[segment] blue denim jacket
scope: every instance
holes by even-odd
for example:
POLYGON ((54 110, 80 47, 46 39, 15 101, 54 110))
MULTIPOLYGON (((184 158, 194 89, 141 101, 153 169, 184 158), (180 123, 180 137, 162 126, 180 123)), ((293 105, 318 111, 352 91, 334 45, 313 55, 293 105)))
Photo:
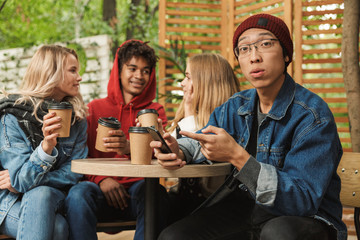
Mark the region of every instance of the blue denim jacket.
POLYGON ((66 191, 70 187, 79 181, 82 175, 71 172, 71 159, 86 158, 88 151, 86 143, 87 136, 86 131, 87 124, 85 119, 76 122, 71 128, 70 137, 66 138, 58 138, 58 149, 54 148, 51 156, 45 153, 39 145, 36 149, 32 149, 30 141, 26 137, 24 133, 19 126, 17 119, 12 114, 6 114, 1 117, 0 130, 0 170, 8 169, 11 180, 11 185, 20 193, 16 194, 6 190, 0 190, 0 224, 1 224, 12 206, 21 195, 21 194, 37 186, 44 185, 49 186, 66 191))
MULTIPOLYGON (((340 179, 336 172, 342 153, 342 149, 333 115, 324 101, 315 94, 295 83, 291 76, 287 75, 284 83, 268 115, 259 125, 256 159, 251 157, 242 169, 233 175, 242 183, 239 187, 246 188, 251 194, 256 202, 275 215, 309 216, 323 220, 337 229, 339 240, 347 239, 347 230, 345 225, 342 221, 342 206, 339 198, 340 188, 340 179)), ((235 94, 225 103, 213 111, 208 124, 225 129, 242 147, 246 148, 248 143, 254 116, 257 110, 257 94, 255 89, 250 89, 235 94)), ((179 144, 186 157, 187 161, 198 163, 206 160, 200 151, 200 146, 197 141, 187 138, 179 139, 179 144)))

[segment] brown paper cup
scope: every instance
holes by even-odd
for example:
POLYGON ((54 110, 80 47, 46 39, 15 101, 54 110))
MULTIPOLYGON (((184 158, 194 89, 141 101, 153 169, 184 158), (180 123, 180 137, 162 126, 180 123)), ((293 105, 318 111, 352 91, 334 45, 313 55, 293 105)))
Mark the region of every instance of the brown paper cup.
POLYGON ((48 112, 55 112, 56 114, 56 116, 60 116, 61 118, 61 123, 60 121, 61 127, 62 128, 57 129, 53 132, 58 133, 59 133, 59 137, 69 137, 70 135, 71 122, 72 112, 72 106, 70 103, 64 102, 60 102, 62 103, 58 103, 50 104, 48 108, 48 112))
POLYGON ((96 149, 102 152, 109 152, 105 146, 104 145, 103 138, 111 136, 109 134, 110 129, 111 130, 115 130, 120 129, 121 125, 120 122, 118 122, 116 118, 100 118, 98 121, 97 135, 96 139, 95 148, 96 149))
POLYGON ((158 129, 158 125, 157 120, 159 115, 157 111, 154 109, 144 109, 140 111, 139 111, 137 115, 137 117, 142 127, 146 127, 155 126, 156 129, 158 129))
POLYGON ((142 165, 149 165, 151 164, 152 156, 152 148, 150 147, 150 143, 152 139, 150 135, 147 131, 145 127, 130 127, 129 131, 130 141, 130 142, 131 164, 142 165))

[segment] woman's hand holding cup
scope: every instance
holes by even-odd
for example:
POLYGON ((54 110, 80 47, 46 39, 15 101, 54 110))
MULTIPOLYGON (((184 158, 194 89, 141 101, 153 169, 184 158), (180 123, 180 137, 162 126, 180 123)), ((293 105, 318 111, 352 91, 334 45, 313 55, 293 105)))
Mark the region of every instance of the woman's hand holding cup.
POLYGON ((53 112, 49 112, 51 113, 46 114, 43 119, 43 125, 42 130, 44 138, 43 142, 42 143, 42 148, 47 154, 51 155, 53 148, 56 146, 57 142, 57 138, 60 134, 54 131, 61 128, 61 117, 56 115, 57 114, 53 112))

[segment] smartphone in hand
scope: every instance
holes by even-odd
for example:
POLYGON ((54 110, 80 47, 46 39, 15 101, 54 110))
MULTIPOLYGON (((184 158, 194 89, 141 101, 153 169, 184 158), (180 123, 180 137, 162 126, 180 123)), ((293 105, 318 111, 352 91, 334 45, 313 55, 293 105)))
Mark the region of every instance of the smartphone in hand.
POLYGON ((170 148, 167 144, 162 136, 158 130, 154 127, 146 127, 148 132, 149 132, 153 139, 153 140, 158 141, 160 141, 162 144, 161 148, 160 148, 162 153, 172 153, 172 152, 170 148))

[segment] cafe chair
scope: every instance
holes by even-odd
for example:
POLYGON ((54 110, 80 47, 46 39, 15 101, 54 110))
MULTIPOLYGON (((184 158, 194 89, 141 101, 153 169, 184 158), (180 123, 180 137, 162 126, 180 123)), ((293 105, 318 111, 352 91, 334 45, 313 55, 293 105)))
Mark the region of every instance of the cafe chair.
POLYGON ((338 167, 337 172, 340 177, 341 181, 341 186, 340 199, 343 206, 354 208, 354 221, 356 234, 358 239, 360 239, 360 226, 359 222, 360 204, 360 153, 344 152, 338 167))

